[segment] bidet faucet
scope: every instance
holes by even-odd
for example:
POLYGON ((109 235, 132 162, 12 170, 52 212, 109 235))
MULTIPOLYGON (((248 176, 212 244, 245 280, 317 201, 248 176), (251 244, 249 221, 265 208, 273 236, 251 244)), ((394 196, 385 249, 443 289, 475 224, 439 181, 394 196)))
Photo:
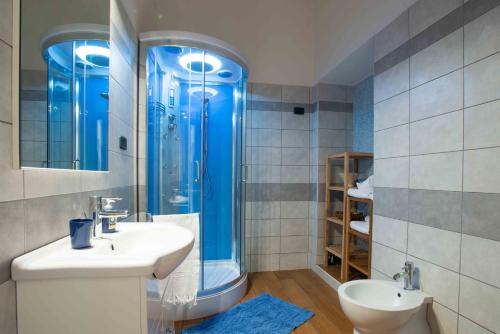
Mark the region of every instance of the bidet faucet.
POLYGON ((405 261, 405 266, 401 269, 404 271, 395 274, 393 277, 394 280, 398 280, 402 277, 404 280, 404 289, 407 290, 415 290, 414 274, 415 270, 414 267, 414 263, 410 261, 405 261))

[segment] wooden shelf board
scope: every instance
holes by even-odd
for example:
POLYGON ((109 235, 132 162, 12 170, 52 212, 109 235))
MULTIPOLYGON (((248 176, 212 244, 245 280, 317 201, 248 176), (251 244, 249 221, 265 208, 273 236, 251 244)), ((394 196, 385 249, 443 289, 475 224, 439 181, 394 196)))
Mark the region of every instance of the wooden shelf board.
POLYGON ((368 198, 357 198, 359 197, 348 196, 348 199, 355 202, 360 202, 369 203, 373 201, 372 199, 368 198))
POLYGON ((350 227, 349 232, 350 234, 355 236, 358 237, 365 239, 369 239, 369 235, 367 234, 365 234, 351 228, 350 227))
POLYGON ((344 159, 345 155, 345 153, 348 153, 350 159, 360 159, 373 158, 373 153, 367 152, 345 152, 341 153, 335 154, 329 156, 328 158, 331 159, 344 159))
POLYGON ((341 265, 339 264, 335 265, 330 265, 326 266, 324 265, 320 265, 321 268, 331 276, 340 282, 341 280, 341 265))
POLYGON ((326 220, 328 221, 336 224, 341 226, 345 225, 343 223, 343 220, 339 218, 335 217, 327 217, 326 220))
POLYGON ((342 259, 342 245, 327 245, 329 246, 325 247, 325 250, 331 254, 335 255, 336 256, 341 259, 342 259))
POLYGON ((339 191, 344 192, 345 190, 344 186, 339 184, 333 184, 328 187, 329 190, 335 191, 339 191))
POLYGON ((354 258, 349 261, 349 266, 368 276, 368 259, 358 258, 354 258))

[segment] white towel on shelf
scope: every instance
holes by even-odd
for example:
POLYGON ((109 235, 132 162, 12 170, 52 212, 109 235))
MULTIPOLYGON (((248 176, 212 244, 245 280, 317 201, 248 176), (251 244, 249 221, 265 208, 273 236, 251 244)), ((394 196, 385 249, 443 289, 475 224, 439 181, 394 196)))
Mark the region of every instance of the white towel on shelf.
POLYGON ((352 188, 348 189, 348 195, 353 197, 362 198, 368 198, 373 200, 373 176, 370 176, 362 182, 356 182, 357 188, 352 188))
POLYGON ((169 223, 186 228, 192 232, 194 236, 194 244, 192 249, 184 261, 171 273, 163 280, 149 280, 148 285, 148 292, 154 294, 161 299, 163 305, 169 304, 172 305, 189 304, 196 305, 199 280, 200 261, 199 240, 199 213, 191 214, 165 215, 153 215, 153 223, 169 223))
POLYGON ((350 224, 351 229, 352 229, 364 234, 369 234, 369 223, 366 221, 351 221, 350 224))
POLYGON ((373 191, 372 193, 360 191, 358 188, 351 188, 349 189, 348 190, 348 195, 353 197, 360 198, 368 198, 373 200, 373 191))

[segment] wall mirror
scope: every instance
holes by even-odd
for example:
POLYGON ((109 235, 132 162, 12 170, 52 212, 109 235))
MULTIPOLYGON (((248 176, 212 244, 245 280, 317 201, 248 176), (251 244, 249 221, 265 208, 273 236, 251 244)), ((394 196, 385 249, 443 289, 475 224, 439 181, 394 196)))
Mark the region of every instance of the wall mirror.
POLYGON ((110 3, 104 0, 21 0, 20 19, 19 130, 20 166, 25 167, 36 167, 102 171, 108 169, 109 61, 110 57, 109 36, 110 3))

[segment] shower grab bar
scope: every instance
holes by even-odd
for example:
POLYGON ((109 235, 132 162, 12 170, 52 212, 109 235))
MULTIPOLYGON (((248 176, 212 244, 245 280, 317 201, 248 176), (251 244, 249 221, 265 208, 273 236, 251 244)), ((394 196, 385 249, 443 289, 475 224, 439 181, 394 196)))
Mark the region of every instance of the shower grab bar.
POLYGON ((200 164, 198 160, 195 161, 196 167, 197 175, 194 181, 196 183, 198 183, 200 179, 200 164))

